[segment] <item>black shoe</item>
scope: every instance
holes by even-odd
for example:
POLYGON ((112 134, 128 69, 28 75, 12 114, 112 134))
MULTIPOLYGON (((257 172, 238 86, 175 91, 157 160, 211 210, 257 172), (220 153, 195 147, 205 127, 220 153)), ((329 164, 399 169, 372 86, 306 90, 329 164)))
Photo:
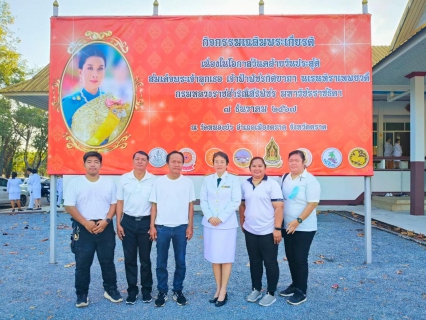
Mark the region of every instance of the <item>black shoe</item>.
POLYGON ((216 307, 221 307, 225 305, 227 303, 228 297, 227 292, 223 301, 216 300, 218 301, 215 304, 216 307))
POLYGON ((165 304, 168 299, 167 293, 165 292, 159 292, 156 300, 155 301, 155 306, 158 307, 164 307, 165 304))
POLYGON ((27 208, 27 210, 33 210, 33 208, 27 208))
POLYGON ((297 289, 296 290, 293 295, 293 296, 288 299, 287 302, 292 305, 299 305, 306 301, 307 299, 307 297, 301 290, 297 289))
POLYGON ((12 212, 15 212, 15 209, 12 209, 12 212))
POLYGON ((209 299, 209 303, 216 303, 218 299, 218 297, 213 297, 215 298, 209 299))
POLYGON ((22 213, 23 209, 19 209, 16 211, 21 211, 22 213))
POLYGON ((77 295, 76 307, 80 308, 88 306, 89 302, 88 295, 86 294, 79 294, 81 295, 77 295))
POLYGON ((279 294, 284 297, 294 296, 292 295, 295 293, 296 289, 293 285, 288 286, 285 290, 280 291, 279 294))
POLYGON ((43 208, 39 207, 34 210, 43 210, 41 209, 43 208))
POLYGON ((124 301, 123 300, 120 294, 117 289, 111 289, 104 292, 104 297, 112 302, 117 303, 122 302, 120 301, 124 301))
POLYGON ((142 301, 145 303, 150 303, 152 301, 152 297, 150 292, 143 292, 142 295, 142 301))
POLYGON ((126 299, 126 304, 133 305, 135 304, 138 296, 138 294, 132 293, 130 293, 126 299))
POLYGON ((173 300, 176 301, 179 306, 183 306, 187 304, 187 300, 183 294, 181 290, 177 291, 174 291, 173 294, 173 300))
POLYGON ((60 205, 57 205, 57 208, 60 208, 60 205))

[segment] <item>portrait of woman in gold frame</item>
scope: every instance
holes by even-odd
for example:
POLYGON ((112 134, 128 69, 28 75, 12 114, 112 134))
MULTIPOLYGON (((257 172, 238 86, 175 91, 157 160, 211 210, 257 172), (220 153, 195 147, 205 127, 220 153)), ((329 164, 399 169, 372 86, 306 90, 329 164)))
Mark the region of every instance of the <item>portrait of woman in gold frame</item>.
POLYGON ((135 92, 133 75, 128 62, 123 53, 127 53, 127 47, 124 51, 122 46, 115 46, 110 43, 102 41, 91 41, 76 49, 68 61, 62 75, 60 90, 61 109, 64 121, 71 136, 71 141, 75 142, 77 147, 95 149, 107 149, 123 135, 130 122, 134 111, 135 101, 135 92))

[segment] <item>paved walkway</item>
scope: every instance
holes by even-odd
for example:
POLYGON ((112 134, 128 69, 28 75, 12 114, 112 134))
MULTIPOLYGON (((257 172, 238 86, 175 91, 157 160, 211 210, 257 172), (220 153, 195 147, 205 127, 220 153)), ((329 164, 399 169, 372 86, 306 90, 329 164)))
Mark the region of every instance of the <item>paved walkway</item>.
MULTIPOLYGON (((58 214, 58 265, 49 265, 49 216, 46 212, 14 215, 0 214, 0 291, 0 319, 115 319, 119 318, 140 319, 264 319, 423 319, 426 302, 426 290, 422 284, 426 282, 426 251, 425 247, 380 230, 373 229, 373 264, 364 266, 364 238, 359 236, 363 229, 363 225, 332 213, 318 215, 319 229, 314 240, 309 258, 310 271, 308 301, 299 307, 289 306, 281 296, 273 306, 266 308, 244 301, 250 290, 250 275, 243 234, 238 231, 237 254, 228 290, 230 298, 229 304, 220 309, 208 303, 208 299, 214 294, 215 288, 210 264, 204 260, 201 221, 201 215, 196 213, 194 238, 187 245, 187 274, 183 289, 189 300, 188 306, 178 307, 170 298, 164 308, 155 308, 153 304, 144 304, 139 300, 135 306, 127 306, 123 303, 116 305, 104 299, 99 265, 96 259, 92 268, 92 282, 89 295, 91 304, 86 309, 78 309, 74 306, 75 298, 73 286, 75 267, 69 266, 75 259, 69 248, 70 222, 68 214, 58 214), (338 289, 331 288, 337 284, 338 289)), ((126 298, 126 284, 121 243, 118 239, 115 254, 119 290, 126 298)), ((279 245, 280 288, 284 288, 290 282, 288 266, 284 258, 283 244, 279 245)), ((169 266, 171 283, 174 261, 170 253, 169 266)), ((154 244, 152 255, 154 276, 156 251, 154 244)))
MULTIPOLYGON (((382 222, 414 232, 420 234, 426 235, 426 215, 422 216, 416 216, 412 215, 407 211, 403 211, 399 212, 395 211, 390 211, 373 207, 372 210, 372 218, 382 222)), ((353 212, 360 215, 364 216, 365 210, 364 206, 318 206, 319 210, 329 210, 344 211, 353 212)))

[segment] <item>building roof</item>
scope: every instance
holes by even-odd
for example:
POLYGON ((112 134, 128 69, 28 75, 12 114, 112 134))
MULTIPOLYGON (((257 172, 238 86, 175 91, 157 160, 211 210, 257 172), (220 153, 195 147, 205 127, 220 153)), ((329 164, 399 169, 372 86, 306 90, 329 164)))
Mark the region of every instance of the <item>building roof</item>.
POLYGON ((16 84, 7 87, 0 90, 0 94, 8 98, 10 98, 20 102, 35 106, 43 109, 47 109, 48 104, 49 82, 49 65, 47 65, 32 78, 16 84))
POLYGON ((372 63, 373 67, 377 64, 384 58, 391 54, 397 49, 404 44, 415 35, 426 27, 426 0, 409 0, 400 21, 390 46, 373 46, 372 49, 373 55, 373 59, 372 63))
POLYGON ((381 60, 388 55, 390 50, 390 46, 372 46, 372 63, 373 67, 375 65, 381 60))
POLYGON ((390 51, 393 51, 419 31, 425 26, 426 22, 425 10, 426 8, 426 0, 409 0, 406 7, 396 31, 394 37, 390 46, 390 51))

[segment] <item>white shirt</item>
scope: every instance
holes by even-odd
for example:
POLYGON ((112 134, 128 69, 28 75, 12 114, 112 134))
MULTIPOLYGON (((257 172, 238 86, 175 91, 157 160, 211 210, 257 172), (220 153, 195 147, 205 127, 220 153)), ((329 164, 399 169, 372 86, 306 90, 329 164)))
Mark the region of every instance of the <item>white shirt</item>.
POLYGON ((158 178, 155 182, 150 195, 149 201, 157 204, 157 212, 155 224, 171 227, 175 227, 184 224, 188 224, 189 203, 195 201, 195 194, 192 180, 182 175, 177 179, 173 180, 164 175, 158 178))
POLYGON ((138 180, 134 175, 134 170, 121 176, 118 183, 116 196, 117 200, 123 200, 123 212, 128 215, 136 217, 145 216, 150 216, 151 203, 149 199, 154 183, 155 179, 154 175, 153 175, 148 172, 146 172, 142 180, 138 180))
POLYGON ((83 217, 88 220, 92 220, 105 219, 107 215, 111 205, 116 203, 116 184, 109 178, 100 176, 96 182, 91 182, 84 176, 83 176, 72 179, 68 185, 65 193, 64 206, 75 206, 83 217))
POLYGON ((401 143, 395 143, 393 152, 393 156, 398 157, 402 156, 402 148, 400 144, 401 143))
POLYGON ((242 192, 242 200, 245 201, 245 220, 243 228, 249 232, 256 235, 264 235, 272 233, 274 231, 275 215, 275 210, 271 202, 281 202, 283 201, 281 189, 278 182, 265 175, 264 179, 255 187, 252 182, 252 177, 244 181, 241 186, 242 192))
POLYGON ((28 191, 32 191, 32 185, 33 177, 33 173, 30 173, 27 181, 28 191))
POLYGON ((12 179, 11 177, 7 182, 7 193, 12 194, 20 194, 20 184, 22 184, 22 182, 20 179, 16 178, 12 179))
POLYGON ((40 189, 41 189, 41 180, 40 176, 36 173, 34 173, 31 178, 31 190, 34 191, 40 189))
POLYGON ((63 179, 60 177, 57 178, 57 183, 56 185, 57 189, 57 193, 62 193, 63 191, 63 179))
POLYGON ((393 147, 391 143, 387 142, 385 144, 384 156, 392 156, 393 151, 393 147))
MULTIPOLYGON (((284 227, 286 227, 288 223, 298 218, 302 213, 309 202, 320 202, 320 191, 321 193, 320 185, 316 178, 305 169, 303 173, 298 177, 292 181, 291 174, 288 174, 282 185, 282 191, 284 199, 284 227)), ((296 231, 317 231, 317 222, 316 209, 314 209, 308 217, 297 227, 296 231)))
POLYGON ((217 173, 205 177, 200 192, 200 204, 204 215, 202 223, 205 227, 217 229, 229 229, 238 227, 238 219, 237 221, 236 211, 241 202, 241 186, 238 177, 227 172, 222 175, 219 186, 217 185, 218 177, 217 173), (222 222, 216 227, 209 223, 208 220, 212 217, 218 217, 222 222))

